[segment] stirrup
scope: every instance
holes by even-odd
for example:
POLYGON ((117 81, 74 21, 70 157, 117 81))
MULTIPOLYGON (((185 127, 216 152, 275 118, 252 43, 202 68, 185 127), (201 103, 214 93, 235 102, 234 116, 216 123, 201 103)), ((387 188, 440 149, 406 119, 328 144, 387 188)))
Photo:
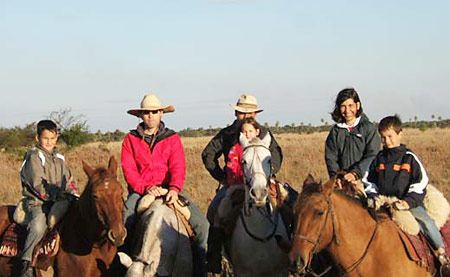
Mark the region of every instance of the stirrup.
POLYGON ((446 265, 450 267, 450 260, 446 254, 440 254, 438 257, 438 259, 441 265, 446 265))

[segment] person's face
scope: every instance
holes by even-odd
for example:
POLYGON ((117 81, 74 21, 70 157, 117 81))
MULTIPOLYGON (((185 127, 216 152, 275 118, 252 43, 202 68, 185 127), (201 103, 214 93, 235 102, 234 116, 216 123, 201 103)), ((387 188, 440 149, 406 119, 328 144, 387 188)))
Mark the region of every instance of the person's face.
POLYGON ((349 98, 341 103, 340 107, 340 111, 342 115, 345 119, 346 123, 350 125, 351 124, 356 120, 356 115, 358 111, 360 108, 360 102, 355 103, 353 98, 349 98))
POLYGON ((242 120, 246 118, 256 118, 256 114, 255 112, 245 113, 237 111, 236 112, 236 116, 238 120, 242 120))
POLYGON ((160 123, 162 117, 163 111, 161 110, 158 110, 154 111, 144 111, 141 113, 141 117, 144 123, 148 129, 152 129, 158 127, 160 123))
POLYGON ((381 140, 384 147, 389 148, 393 148, 397 147, 401 145, 402 132, 401 130, 398 134, 393 128, 389 128, 389 129, 380 132, 380 134, 381 140))
POLYGON ((249 123, 244 123, 241 128, 241 132, 245 135, 248 140, 250 140, 260 135, 260 130, 255 128, 254 125, 253 125, 249 123))
POLYGON ((36 135, 36 139, 42 147, 45 150, 50 153, 53 152, 53 151, 56 146, 58 138, 58 136, 56 132, 48 130, 43 130, 40 136, 36 135))

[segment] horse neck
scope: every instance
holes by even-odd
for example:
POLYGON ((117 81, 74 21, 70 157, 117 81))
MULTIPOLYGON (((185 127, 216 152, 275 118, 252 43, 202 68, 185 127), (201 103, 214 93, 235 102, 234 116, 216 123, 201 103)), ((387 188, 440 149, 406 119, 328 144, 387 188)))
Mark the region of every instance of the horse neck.
POLYGON ((329 247, 330 252, 335 259, 336 262, 344 268, 348 268, 360 258, 366 249, 377 225, 376 221, 372 218, 367 210, 352 201, 341 195, 333 193, 331 197, 331 201, 336 218, 336 224, 334 232, 334 237, 329 247))

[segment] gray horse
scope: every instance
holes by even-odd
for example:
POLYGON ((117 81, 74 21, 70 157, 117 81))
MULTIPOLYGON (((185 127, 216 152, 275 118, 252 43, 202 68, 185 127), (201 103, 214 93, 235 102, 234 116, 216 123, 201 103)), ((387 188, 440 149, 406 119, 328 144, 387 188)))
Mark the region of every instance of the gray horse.
POLYGON ((192 276, 193 272, 193 266, 191 244, 186 230, 183 224, 173 210, 163 203, 162 199, 156 199, 150 206, 141 216, 135 233, 136 239, 135 245, 133 251, 133 259, 123 252, 119 253, 120 260, 128 269, 126 276, 140 276, 144 277, 155 276, 192 276))
MULTIPOLYGON (((244 150, 242 160, 245 183, 245 201, 231 238, 229 245, 229 253, 234 274, 237 276, 287 276, 288 258, 287 254, 280 249, 274 236, 279 236, 288 241, 287 233, 278 211, 271 206, 268 200, 268 186, 271 173, 271 155, 269 149, 271 137, 267 134, 263 139, 255 138, 250 141, 241 134, 240 139, 240 143, 244 150)), ((218 211, 219 215, 226 213, 224 210, 227 203, 227 197, 233 193, 233 187, 231 187, 228 192, 227 196, 221 204, 218 211)))

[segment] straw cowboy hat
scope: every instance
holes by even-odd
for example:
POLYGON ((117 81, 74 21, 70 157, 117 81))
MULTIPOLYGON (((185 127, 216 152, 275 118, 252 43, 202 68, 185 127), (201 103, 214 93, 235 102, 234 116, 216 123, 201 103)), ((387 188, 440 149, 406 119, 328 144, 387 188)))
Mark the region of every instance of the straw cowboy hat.
POLYGON ((248 94, 242 94, 239 98, 236 104, 237 105, 229 105, 237 111, 243 113, 251 113, 253 112, 258 113, 263 111, 262 109, 258 109, 258 105, 256 97, 252 95, 248 94))
POLYGON ((127 111, 127 113, 135 116, 140 117, 142 112, 145 111, 152 111, 161 110, 165 113, 174 112, 175 108, 172 106, 163 106, 160 101, 155 94, 149 94, 145 95, 142 101, 139 109, 132 109, 127 111))

